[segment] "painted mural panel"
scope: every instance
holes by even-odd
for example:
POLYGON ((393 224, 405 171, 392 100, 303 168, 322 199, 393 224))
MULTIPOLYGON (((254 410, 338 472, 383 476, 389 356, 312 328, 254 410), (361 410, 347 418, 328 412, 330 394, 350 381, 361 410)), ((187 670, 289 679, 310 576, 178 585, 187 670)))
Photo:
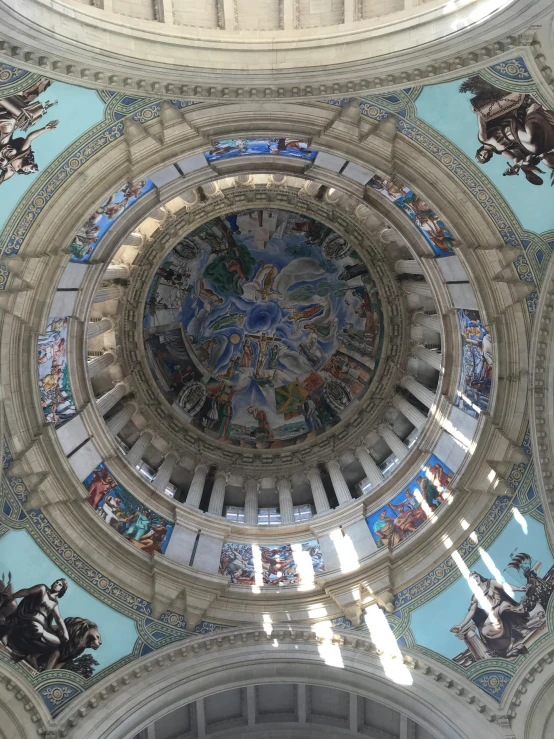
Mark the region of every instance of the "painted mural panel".
POLYGON ((508 202, 524 227, 539 233, 554 228, 551 194, 545 186, 551 180, 554 167, 554 113, 544 101, 522 59, 514 59, 482 70, 478 74, 464 80, 425 87, 417 100, 417 115, 445 135, 479 166, 508 202), (507 67, 520 70, 518 75, 506 74, 507 67))
POLYGON ((411 629, 417 642, 451 659, 463 668, 492 659, 502 658, 511 661, 526 653, 547 627, 547 613, 554 589, 554 560, 546 539, 543 525, 528 515, 513 518, 490 547, 479 549, 481 556, 469 569, 459 558, 461 579, 411 614, 411 629))
POLYGON ((148 554, 156 552, 165 553, 173 528, 173 524, 162 516, 139 502, 127 489, 120 485, 103 461, 83 482, 89 494, 87 501, 101 518, 111 527, 123 536, 133 546, 148 554))
POLYGON ((132 651, 137 634, 132 620, 118 613, 89 594, 57 567, 25 531, 12 531, 0 538, 0 652, 15 662, 22 664, 30 675, 50 670, 69 670, 86 678, 91 677, 97 668, 106 667, 132 651))
POLYGON ((315 576, 325 571, 322 554, 318 542, 313 540, 297 544, 293 544, 261 546, 227 542, 222 548, 219 573, 230 577, 230 582, 234 584, 256 586, 275 586, 308 584, 313 582, 315 576))
MULTIPOLYGON (((104 117, 104 105, 96 92, 24 73, 12 75, 6 73, 0 81, 0 185, 2 196, 0 203, 0 228, 4 226, 12 210, 25 193, 54 160, 74 141, 104 117)), ((5 65, 5 71, 22 72, 5 65)), ((33 207, 41 209, 38 200, 33 207)))
POLYGON ((393 498, 386 506, 366 518, 367 524, 378 547, 383 547, 387 546, 391 549, 403 541, 428 520, 443 502, 448 499, 451 494, 449 487, 453 472, 436 455, 432 455, 427 462, 404 490, 393 498))
POLYGON ((474 418, 488 409, 492 385, 493 363, 493 352, 492 339, 488 327, 483 324, 478 311, 466 309, 458 309, 458 316, 462 339, 462 367, 456 405, 474 418))
POLYGON ((310 149, 308 140, 282 137, 261 137, 253 139, 226 139, 215 142, 213 148, 205 155, 208 162, 215 162, 220 160, 243 156, 266 154, 299 158, 309 161, 314 161, 318 151, 310 149))
POLYGON ((84 263, 90 260, 97 245, 108 230, 123 212, 141 197, 156 186, 150 179, 135 182, 129 181, 122 188, 111 195, 88 219, 81 227, 65 250, 71 254, 71 261, 75 262, 84 263))
POLYGON ((67 339, 68 319, 64 317, 49 318, 46 333, 38 337, 37 354, 40 400, 44 415, 46 421, 59 427, 77 413, 70 385, 67 361, 67 339))
POLYGON ((436 256, 448 256, 453 252, 457 242, 447 226, 421 197, 395 178, 388 180, 376 174, 368 184, 383 195, 401 209, 412 220, 433 250, 436 256))
POLYGON ((208 222, 180 241, 159 269, 148 293, 144 322, 146 357, 157 385, 178 414, 208 436, 236 446, 263 448, 285 447, 318 436, 337 423, 368 389, 380 357, 382 339, 380 299, 366 265, 350 245, 330 228, 306 216, 276 209, 240 211, 208 222))

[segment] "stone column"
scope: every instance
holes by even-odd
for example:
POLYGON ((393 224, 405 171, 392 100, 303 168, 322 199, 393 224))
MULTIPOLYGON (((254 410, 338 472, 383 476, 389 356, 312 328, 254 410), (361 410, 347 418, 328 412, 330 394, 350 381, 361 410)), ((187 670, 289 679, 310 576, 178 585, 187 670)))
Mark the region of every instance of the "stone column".
POLYGON ((115 360, 115 353, 112 351, 105 351, 102 355, 94 357, 87 362, 87 371, 90 378, 93 378, 111 366, 115 360))
POLYGON ((417 311, 412 316, 412 323, 415 325, 423 326, 438 333, 442 332, 441 331, 441 325, 440 318, 438 314, 434 314, 430 315, 422 312, 423 311, 417 311))
POLYGON ((93 298, 93 303, 99 303, 110 300, 118 300, 122 297, 123 293, 123 289, 118 285, 112 285, 108 286, 102 286, 98 288, 93 298))
POLYGON ((144 453, 150 444, 153 437, 151 432, 147 431, 143 431, 128 452, 126 458, 131 466, 135 467, 142 461, 144 453))
POLYGON ((286 524, 294 523, 294 509, 292 497, 292 486, 290 478, 282 478, 277 481, 277 489, 279 497, 279 503, 281 519, 281 523, 286 524))
POLYGON ((114 329, 114 322, 110 317, 105 317, 98 321, 92 321, 88 323, 87 330, 87 340, 97 336, 114 329))
POLYGON ((333 486, 339 504, 347 503, 352 500, 352 495, 344 478, 341 467, 338 461, 334 460, 327 462, 327 467, 333 486))
POLYGON ((201 499, 203 494, 205 481, 209 470, 207 465, 201 463, 196 465, 194 475, 186 499, 186 503, 196 508, 200 506, 201 499))
POLYGON ((313 500, 318 514, 326 511, 330 509, 328 498, 318 469, 315 467, 307 470, 306 474, 311 486, 313 500))
POLYGON ((395 269, 396 273, 401 274, 407 274, 422 275, 424 274, 422 266, 418 261, 414 259, 408 260, 399 260, 395 262, 395 269))
POLYGON ((225 472, 218 469, 215 474, 213 487, 209 503, 208 512, 212 514, 221 516, 223 512, 227 476, 225 472))
POLYGON ((118 382, 113 388, 103 395, 97 400, 97 407, 100 414, 105 415, 109 410, 115 406, 115 404, 129 392, 129 388, 125 382, 118 382))
POLYGON ((412 355, 436 369, 440 371, 442 363, 442 354, 431 350, 421 344, 417 344, 412 349, 412 355))
POLYGON ((130 276, 130 270, 128 265, 124 264, 110 264, 106 270, 102 278, 103 280, 126 279, 130 276))
POLYGON ((412 405, 406 398, 399 394, 395 394, 392 401, 394 407, 398 409, 417 429, 421 429, 425 425, 427 418, 424 414, 412 405))
POLYGON ((435 392, 426 387, 410 375, 404 375, 400 381, 400 385, 407 390, 422 403, 428 407, 431 408, 435 402, 435 392))
POLYGON ((433 293, 429 285, 426 281, 404 280, 401 283, 403 290, 407 293, 411 293, 423 296, 432 297, 433 293))
POLYGON ((389 426, 383 425, 378 426, 378 434, 382 437, 393 453, 400 461, 408 455, 409 451, 405 444, 402 441, 389 426))
POLYGON ((109 430, 113 435, 117 435, 131 419, 133 415, 137 412, 138 408, 137 403, 131 402, 125 405, 120 411, 107 422, 107 426, 109 430))
POLYGON ((373 487, 380 485, 384 480, 384 476, 371 455, 365 447, 358 447, 355 451, 356 456, 363 468, 366 476, 373 487))
POLYGON ((258 480, 246 478, 244 486, 245 492, 245 524, 256 525, 258 521, 258 480))
POLYGON ((170 481, 171 475, 177 462, 178 456, 173 452, 167 453, 152 482, 153 486, 159 491, 164 492, 167 486, 170 481))

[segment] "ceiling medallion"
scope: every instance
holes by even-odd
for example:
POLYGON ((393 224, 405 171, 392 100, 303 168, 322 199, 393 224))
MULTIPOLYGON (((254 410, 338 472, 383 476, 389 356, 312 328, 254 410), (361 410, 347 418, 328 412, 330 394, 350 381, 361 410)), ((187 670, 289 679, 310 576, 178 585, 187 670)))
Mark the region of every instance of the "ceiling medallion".
POLYGON ((194 427, 213 440, 248 449, 280 449, 318 438, 350 414, 371 386, 382 352, 382 312, 377 287, 359 253, 343 238, 326 225, 307 216, 276 208, 244 210, 209 220, 180 241, 159 267, 147 293, 143 330, 147 362, 155 382, 181 422, 194 427))

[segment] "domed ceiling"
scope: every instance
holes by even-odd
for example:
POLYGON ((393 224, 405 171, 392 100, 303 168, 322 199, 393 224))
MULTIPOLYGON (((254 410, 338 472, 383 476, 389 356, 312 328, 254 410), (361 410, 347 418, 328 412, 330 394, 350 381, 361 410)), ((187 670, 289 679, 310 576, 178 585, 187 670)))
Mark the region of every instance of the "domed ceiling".
POLYGON ((144 342, 148 363, 158 387, 180 418, 213 438, 232 445, 262 449, 287 447, 316 437, 337 424, 370 388, 382 350, 382 313, 377 288, 365 263, 347 241, 326 225, 304 215, 279 209, 243 210, 207 222, 180 241, 159 267, 147 294, 144 316, 144 342))

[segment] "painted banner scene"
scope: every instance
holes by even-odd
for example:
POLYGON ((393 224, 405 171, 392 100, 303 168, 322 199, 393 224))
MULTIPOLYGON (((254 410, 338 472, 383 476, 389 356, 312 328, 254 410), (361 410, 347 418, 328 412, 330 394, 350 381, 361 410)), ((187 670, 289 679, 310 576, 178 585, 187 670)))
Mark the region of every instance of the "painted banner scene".
POLYGON ((72 262, 86 263, 90 260, 95 249, 99 242, 110 227, 122 213, 143 195, 155 187, 151 180, 146 179, 135 182, 129 181, 119 190, 110 196, 88 219, 81 227, 65 250, 70 253, 72 262))
POLYGON ((267 154, 293 157, 313 161, 317 155, 317 151, 310 149, 308 141, 291 138, 261 138, 252 139, 227 139, 215 142, 213 148, 205 154, 207 162, 215 162, 219 160, 241 156, 267 154))
POLYGON ((300 214, 274 209, 237 212, 206 223, 179 242, 158 270, 147 297, 144 320, 145 353, 157 385, 177 414, 207 435, 233 445, 258 448, 279 448, 311 439, 338 423, 367 391, 381 355, 381 307, 376 287, 366 265, 344 239, 325 225, 300 214))
POLYGON ((447 256, 452 254, 457 243, 453 235, 445 224, 430 207, 427 203, 408 187, 396 179, 387 180, 375 174, 368 184, 404 211, 415 224, 433 250, 436 256, 447 256))
POLYGON ((322 554, 318 542, 315 540, 296 544, 262 546, 227 542, 222 547, 219 574, 229 576, 232 584, 256 586, 264 585, 269 586, 299 585, 312 583, 316 575, 325 572, 322 554))
POLYGON ((100 463, 97 468, 82 482, 89 492, 87 501, 101 518, 110 526, 124 537, 129 543, 147 554, 151 554, 155 552, 165 553, 174 526, 171 522, 140 503, 127 489, 120 485, 104 463, 100 463))
POLYGON ((406 539, 429 518, 451 494, 449 487, 453 472, 436 455, 432 455, 422 468, 420 472, 403 491, 396 496, 383 508, 369 515, 366 519, 369 528, 379 548, 387 546, 391 549, 406 539))
POLYGON ((74 416, 76 411, 70 385, 67 361, 67 339, 68 319, 64 317, 49 318, 46 333, 38 337, 37 354, 39 388, 41 404, 46 421, 55 424, 57 428, 74 416))
POLYGON ((479 312, 475 310, 465 309, 458 309, 458 315, 462 340, 462 368, 457 401, 457 405, 468 414, 474 417, 487 410, 491 393, 493 374, 493 351, 492 338, 487 327, 482 323, 479 312))

